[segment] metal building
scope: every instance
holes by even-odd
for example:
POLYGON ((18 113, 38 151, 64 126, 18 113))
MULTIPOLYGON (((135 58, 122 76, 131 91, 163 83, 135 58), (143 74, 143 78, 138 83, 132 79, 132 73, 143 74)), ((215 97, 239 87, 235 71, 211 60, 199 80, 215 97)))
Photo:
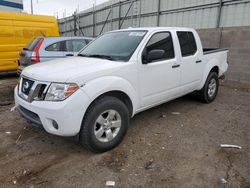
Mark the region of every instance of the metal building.
POLYGON ((122 28, 133 27, 156 26, 179 26, 192 27, 197 29, 206 28, 228 27, 239 26, 250 26, 250 0, 111 0, 107 2, 69 17, 65 18, 59 20, 59 26, 62 35, 72 36, 75 35, 96 36, 106 31, 122 28))
POLYGON ((9 12, 22 12, 23 10, 23 0, 0 0, 0 11, 9 12))

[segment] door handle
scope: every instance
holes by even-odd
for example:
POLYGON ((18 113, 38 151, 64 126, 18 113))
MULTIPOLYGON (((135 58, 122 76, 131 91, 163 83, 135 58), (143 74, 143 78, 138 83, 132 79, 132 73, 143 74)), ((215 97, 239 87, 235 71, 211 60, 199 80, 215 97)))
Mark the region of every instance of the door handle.
POLYGON ((197 60, 196 63, 201 63, 203 61, 201 60, 197 60))
POLYGON ((66 54, 66 56, 74 56, 74 54, 66 54))
POLYGON ((180 64, 175 64, 177 65, 173 65, 172 68, 176 68, 180 67, 180 64))

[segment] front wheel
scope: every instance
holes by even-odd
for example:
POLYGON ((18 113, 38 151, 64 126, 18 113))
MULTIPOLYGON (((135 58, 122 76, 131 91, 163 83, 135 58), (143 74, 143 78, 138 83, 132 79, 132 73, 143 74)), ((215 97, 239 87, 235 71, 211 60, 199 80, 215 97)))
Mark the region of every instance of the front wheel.
POLYGON ((204 87, 196 93, 201 101, 205 103, 209 103, 213 101, 216 97, 218 92, 219 84, 218 76, 217 73, 213 72, 210 72, 205 83, 204 87))
POLYGON ((117 146, 122 140, 126 134, 129 122, 129 114, 128 110, 126 106, 123 102, 116 98, 111 96, 106 96, 96 100, 89 108, 86 113, 83 121, 80 133, 80 141, 83 146, 92 151, 97 153, 104 152, 113 148, 117 146))

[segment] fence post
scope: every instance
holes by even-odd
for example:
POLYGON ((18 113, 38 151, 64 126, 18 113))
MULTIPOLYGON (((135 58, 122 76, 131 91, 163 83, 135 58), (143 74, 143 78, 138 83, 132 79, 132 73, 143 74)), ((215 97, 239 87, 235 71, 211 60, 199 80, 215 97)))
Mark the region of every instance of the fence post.
POLYGON ((141 0, 139 0, 139 9, 140 7, 139 12, 139 27, 141 27, 141 0))
POLYGON ((159 28, 160 22, 160 12, 161 0, 158 0, 158 4, 157 17, 157 25, 159 28))
POLYGON ((77 24, 76 13, 75 11, 73 16, 74 24, 74 36, 77 36, 77 24))
POLYGON ((113 30, 113 2, 111 5, 111 18, 110 23, 111 21, 110 25, 111 23, 111 30, 113 30))
POLYGON ((96 21, 95 20, 95 4, 93 4, 93 37, 95 37, 96 21))
POLYGON ((223 0, 219 0, 219 7, 218 14, 216 27, 219 28, 220 27, 221 15, 222 8, 223 4, 223 0))
POLYGON ((121 1, 119 1, 119 22, 118 29, 120 29, 121 21, 121 1))

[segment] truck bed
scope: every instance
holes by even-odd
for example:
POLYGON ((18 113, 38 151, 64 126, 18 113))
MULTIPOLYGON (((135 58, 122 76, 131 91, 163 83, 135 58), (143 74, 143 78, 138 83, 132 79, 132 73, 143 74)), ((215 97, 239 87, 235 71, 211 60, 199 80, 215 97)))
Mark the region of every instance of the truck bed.
POLYGON ((203 54, 205 55, 217 52, 226 51, 229 49, 223 48, 203 48, 203 54))

